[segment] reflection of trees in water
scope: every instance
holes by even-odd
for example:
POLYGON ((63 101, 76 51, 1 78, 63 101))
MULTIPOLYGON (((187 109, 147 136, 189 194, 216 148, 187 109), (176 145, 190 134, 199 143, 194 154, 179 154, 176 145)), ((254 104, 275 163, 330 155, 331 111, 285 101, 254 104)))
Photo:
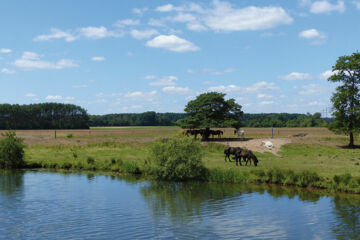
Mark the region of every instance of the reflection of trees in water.
POLYGON ((302 189, 303 188, 291 188, 274 185, 240 184, 224 184, 197 182, 178 183, 166 182, 152 182, 140 188, 141 193, 152 210, 155 216, 167 213, 173 221, 179 222, 184 222, 189 221, 190 217, 200 217, 202 212, 210 211, 219 214, 225 214, 229 209, 229 204, 244 205, 239 196, 245 193, 256 193, 263 194, 266 192, 275 198, 282 197, 287 197, 291 199, 297 196, 303 201, 310 201, 315 202, 319 200, 321 193, 302 189), (234 203, 229 198, 237 198, 234 203))
POLYGON ((334 212, 336 216, 336 221, 332 227, 333 231, 336 235, 338 239, 360 239, 360 196, 335 196, 333 202, 334 200, 334 212))
POLYGON ((9 195, 22 190, 24 182, 24 181, 23 177, 24 173, 23 171, 5 170, 0 170, 0 191, 6 195, 9 195))

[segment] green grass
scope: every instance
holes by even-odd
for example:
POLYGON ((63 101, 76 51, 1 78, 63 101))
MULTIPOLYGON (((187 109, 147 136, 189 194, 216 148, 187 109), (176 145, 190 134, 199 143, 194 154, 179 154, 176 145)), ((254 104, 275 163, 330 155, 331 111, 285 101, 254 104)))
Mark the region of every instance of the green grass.
POLYGON ((182 129, 177 126, 128 126, 130 127, 125 126, 123 127, 90 127, 91 130, 130 130, 147 129, 171 129, 173 128, 178 129, 182 129))
MULTIPOLYGON (((360 193, 360 149, 343 149, 335 146, 313 145, 293 144, 282 146, 279 157, 269 153, 256 153, 259 160, 259 167, 249 166, 236 166, 234 162, 224 162, 224 145, 209 143, 207 147, 203 147, 204 153, 203 162, 208 171, 208 180, 216 182, 261 182, 308 187, 309 186, 343 191, 360 193)), ((25 162, 27 167, 59 169, 111 171, 125 173, 142 174, 146 175, 152 172, 146 162, 149 155, 149 147, 151 143, 144 143, 140 144, 135 142, 123 143, 109 141, 105 142, 74 146, 56 145, 51 146, 35 145, 25 148, 25 162)))

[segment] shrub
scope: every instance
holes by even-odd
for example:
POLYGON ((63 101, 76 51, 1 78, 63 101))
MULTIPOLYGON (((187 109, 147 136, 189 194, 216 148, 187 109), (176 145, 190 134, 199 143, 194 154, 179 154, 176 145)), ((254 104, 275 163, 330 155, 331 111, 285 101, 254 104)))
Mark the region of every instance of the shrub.
POLYGON ((166 180, 184 181, 192 179, 204 179, 206 176, 206 170, 201 160, 202 158, 202 148, 200 142, 184 137, 178 136, 176 137, 163 139, 153 142, 150 148, 151 153, 150 157, 150 161, 153 166, 154 173, 158 178, 166 180))
POLYGON ((1 135, 5 136, 5 139, 0 140, 0 168, 12 169, 25 167, 24 166, 24 148, 23 139, 16 137, 16 133, 14 132, 8 132, 1 135))
POLYGON ((347 185, 351 179, 351 176, 348 172, 347 174, 339 175, 335 175, 333 178, 334 182, 337 184, 344 183, 342 184, 347 185))
POLYGON ((73 134, 71 133, 66 136, 68 138, 73 138, 73 134))
POLYGON ((88 158, 87 156, 87 163, 90 164, 94 164, 95 163, 95 159, 93 157, 89 156, 88 158))

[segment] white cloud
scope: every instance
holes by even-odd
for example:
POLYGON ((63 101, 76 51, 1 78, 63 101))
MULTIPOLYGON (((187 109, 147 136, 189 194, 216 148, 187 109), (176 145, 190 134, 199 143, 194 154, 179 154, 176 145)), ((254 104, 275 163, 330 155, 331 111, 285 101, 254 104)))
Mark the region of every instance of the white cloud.
POLYGON ((148 11, 148 8, 140 8, 142 9, 138 8, 134 8, 133 11, 134 14, 141 16, 147 11, 148 11))
POLYGON ((40 35, 34 38, 33 40, 36 41, 47 41, 53 39, 61 39, 63 38, 67 42, 75 41, 78 38, 72 34, 68 32, 66 32, 56 28, 51 28, 50 31, 52 33, 45 35, 40 35))
POLYGON ((284 76, 279 77, 280 79, 287 80, 291 80, 289 81, 296 80, 308 80, 313 79, 313 76, 311 74, 305 73, 293 72, 289 74, 284 76))
POLYGON ((0 53, 10 53, 13 51, 11 49, 5 48, 1 48, 0 51, 0 53))
POLYGON ((86 88, 89 86, 85 84, 81 85, 73 85, 72 88, 77 88, 75 89, 82 88, 86 88))
POLYGON ((299 94, 302 95, 316 95, 321 93, 321 86, 318 84, 310 84, 308 85, 304 85, 299 88, 303 89, 299 91, 299 94))
POLYGON ((49 95, 44 99, 49 100, 61 100, 64 98, 60 95, 49 95))
POLYGON ((305 30, 299 33, 299 37, 307 39, 316 39, 320 38, 321 39, 326 38, 326 35, 324 33, 320 33, 318 30, 314 29, 307 29, 309 30, 305 30))
POLYGON ((156 81, 154 81, 149 83, 150 86, 171 86, 175 85, 175 81, 176 81, 179 79, 175 76, 166 76, 160 77, 152 75, 149 75, 145 77, 145 79, 154 80, 156 81))
POLYGON ((25 94, 25 97, 36 97, 37 95, 32 93, 29 93, 25 94))
POLYGON ((245 88, 246 91, 250 92, 254 92, 266 90, 276 90, 280 89, 272 82, 268 82, 262 81, 256 83, 251 86, 245 88))
POLYGON ((165 25, 164 20, 157 19, 151 18, 150 18, 148 22, 149 25, 157 27, 164 27, 165 25))
POLYGON ((152 97, 156 95, 157 93, 157 91, 145 92, 140 91, 137 91, 133 92, 129 92, 124 95, 124 97, 129 98, 140 98, 144 99, 142 98, 152 97))
POLYGON ((353 1, 352 3, 355 5, 358 10, 360 10, 360 2, 358 1, 353 1))
POLYGON ((273 96, 268 94, 259 93, 257 96, 257 98, 269 98, 267 99, 273 98, 273 96))
POLYGON ((230 3, 217 0, 214 0, 212 5, 213 6, 205 9, 197 4, 193 3, 177 7, 171 4, 162 5, 156 8, 156 11, 163 12, 170 12, 174 11, 178 12, 175 16, 171 16, 161 20, 155 20, 153 19, 151 23, 157 23, 163 25, 165 21, 182 22, 186 23, 188 29, 195 31, 203 31, 209 28, 216 31, 234 31, 257 30, 269 29, 284 24, 290 24, 293 20, 282 7, 256 7, 252 6, 244 8, 234 8, 230 3))
POLYGON ((326 71, 320 74, 319 77, 321 79, 327 80, 329 77, 337 73, 337 71, 327 70, 329 71, 326 71))
POLYGON ((198 51, 200 47, 198 47, 192 43, 175 35, 160 35, 149 41, 145 44, 150 47, 168 49, 166 50, 177 52, 181 52, 198 51))
POLYGON ((139 25, 140 23, 140 21, 138 20, 129 19, 126 19, 122 20, 118 20, 114 25, 118 27, 132 26, 139 25))
POLYGON ((158 34, 158 31, 154 29, 143 30, 139 30, 133 29, 135 30, 131 30, 131 33, 130 31, 131 36, 137 39, 144 39, 152 37, 154 35, 158 34))
POLYGON ((175 9, 175 7, 171 4, 165 4, 167 5, 158 6, 155 10, 155 11, 162 12, 167 12, 174 11, 175 9))
POLYGON ((102 56, 95 56, 90 59, 93 61, 103 61, 106 59, 102 56))
POLYGON ((6 69, 8 68, 2 68, 1 71, 1 73, 8 74, 15 74, 16 72, 17 71, 6 69))
POLYGON ((181 87, 170 86, 168 87, 164 87, 162 90, 163 92, 171 94, 186 94, 190 92, 190 89, 187 87, 183 87, 185 88, 181 87))
POLYGON ((245 93, 250 93, 266 91, 272 91, 280 89, 273 83, 271 82, 260 81, 262 82, 258 82, 250 86, 244 86, 230 85, 226 86, 222 85, 218 86, 213 86, 208 88, 208 91, 212 91, 228 93, 234 92, 245 93))
POLYGON ((274 103, 274 101, 263 101, 259 104, 264 105, 269 105, 274 103))
POLYGON ((312 40, 312 44, 320 44, 324 43, 326 38, 327 38, 326 34, 322 33, 315 29, 310 29, 303 31, 299 33, 299 37, 302 38, 312 40))
POLYGON ((102 26, 98 27, 89 26, 89 27, 82 28, 81 27, 79 31, 81 35, 87 38, 94 39, 100 39, 110 37, 117 37, 121 36, 121 34, 113 32, 114 31, 108 31, 106 27, 102 26))
POLYGON ((14 61, 13 64, 14 65, 20 68, 31 70, 29 69, 61 69, 65 68, 78 67, 78 63, 77 65, 73 60, 67 59, 62 59, 56 62, 42 61, 40 57, 37 53, 31 52, 24 52, 21 58, 14 61))
POLYGON ((205 74, 218 75, 222 75, 226 73, 231 73, 237 71, 237 69, 233 68, 227 68, 222 71, 215 70, 210 68, 205 68, 198 70, 188 69, 187 72, 193 74, 205 74))
POLYGON ((205 16, 204 21, 206 25, 214 30, 219 31, 233 31, 256 30, 260 30, 272 28, 284 24, 288 24, 292 23, 293 19, 287 14, 283 8, 279 7, 265 7, 261 8, 252 6, 240 9, 233 8, 230 3, 217 1, 215 0, 214 3, 214 9, 210 10, 207 16, 205 16))
POLYGON ((340 0, 337 1, 337 4, 333 4, 326 0, 321 0, 323 1, 316 1, 312 3, 310 8, 310 12, 315 14, 328 13, 332 12, 333 11, 337 11, 341 13, 343 13, 345 10, 346 9, 344 1, 340 0))

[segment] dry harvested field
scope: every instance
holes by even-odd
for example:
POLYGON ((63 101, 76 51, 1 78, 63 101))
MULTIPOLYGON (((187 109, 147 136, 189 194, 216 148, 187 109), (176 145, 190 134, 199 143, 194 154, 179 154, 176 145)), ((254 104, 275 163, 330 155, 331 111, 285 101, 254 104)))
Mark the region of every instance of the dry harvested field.
MULTIPOLYGON (((88 130, 56 130, 56 134, 57 138, 55 140, 55 130, 20 130, 16 131, 18 136, 25 139, 25 143, 31 146, 34 145, 82 145, 94 143, 108 142, 144 144, 162 137, 168 137, 182 132, 182 129, 175 127, 95 127, 88 130)), ((245 141, 220 142, 226 145, 233 146, 241 145, 252 149, 254 145, 258 146, 264 140, 269 140, 275 142, 275 152, 284 144, 306 144, 337 145, 345 145, 347 142, 347 136, 336 135, 325 128, 274 128, 274 139, 270 140, 272 128, 242 128, 245 132, 245 141), (292 136, 299 133, 307 133, 307 137, 294 137, 292 136)), ((224 131, 224 138, 234 138, 237 136, 233 134, 233 129, 230 128, 226 129, 220 129, 224 131)), ((263 152, 258 147, 253 150, 263 152)), ((0 133, 6 132, 3 129, 0 133)))

